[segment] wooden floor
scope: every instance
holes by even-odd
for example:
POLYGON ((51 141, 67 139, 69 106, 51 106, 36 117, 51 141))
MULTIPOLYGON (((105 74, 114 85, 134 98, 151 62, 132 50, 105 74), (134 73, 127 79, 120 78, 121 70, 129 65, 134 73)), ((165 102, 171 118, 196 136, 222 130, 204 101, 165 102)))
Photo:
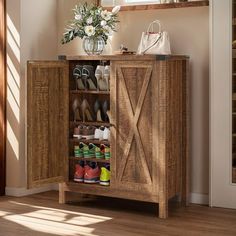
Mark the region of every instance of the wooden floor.
MULTIPOLYGON (((39 194, 21 198, 5 197, 0 197, 0 236, 32 236, 61 235, 72 236, 76 235, 87 236, 138 236, 179 235, 183 236, 200 235, 210 235, 215 236, 222 235, 236 235, 236 211, 196 205, 192 205, 186 208, 182 208, 176 205, 171 206, 169 217, 166 221, 156 218, 157 210, 157 206, 153 204, 106 198, 86 198, 80 199, 79 203, 74 202, 64 205, 58 205, 58 193, 54 191, 47 193, 39 194)), ((74 195, 69 198, 78 201, 78 195, 74 195)))

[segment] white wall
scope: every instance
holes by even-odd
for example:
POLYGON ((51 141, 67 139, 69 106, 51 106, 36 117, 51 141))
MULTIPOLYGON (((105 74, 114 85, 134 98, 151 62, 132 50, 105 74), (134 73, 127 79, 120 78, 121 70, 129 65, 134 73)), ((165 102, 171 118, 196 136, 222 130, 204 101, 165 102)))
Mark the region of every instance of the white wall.
MULTIPOLYGON (((174 54, 185 54, 190 56, 191 60, 191 124, 191 172, 191 192, 198 194, 208 194, 209 190, 209 131, 208 133, 209 125, 209 91, 209 7, 198 7, 192 8, 158 10, 140 11, 120 12, 119 17, 120 20, 118 33, 115 33, 109 45, 107 45, 105 53, 111 53, 119 48, 120 44, 124 44, 131 50, 136 50, 141 36, 141 32, 145 30, 150 22, 156 19, 161 21, 165 30, 169 32, 171 40, 172 50, 174 54)), ((59 38, 62 34, 66 23, 71 17, 71 8, 78 2, 75 0, 59 0, 58 5, 58 14, 60 18, 58 27, 59 31, 59 38)), ((81 40, 77 39, 66 45, 58 44, 58 53, 67 55, 84 54, 81 47, 81 40)))
POLYGON ((6 152, 7 166, 7 189, 7 193, 13 193, 15 188, 26 188, 26 147, 25 149, 26 141, 25 125, 26 119, 26 61, 39 59, 48 60, 57 59, 57 0, 7 0, 7 11, 8 17, 7 21, 8 29, 8 46, 7 50, 8 56, 8 67, 7 82, 8 86, 7 117, 8 124, 7 129, 7 148, 6 152))

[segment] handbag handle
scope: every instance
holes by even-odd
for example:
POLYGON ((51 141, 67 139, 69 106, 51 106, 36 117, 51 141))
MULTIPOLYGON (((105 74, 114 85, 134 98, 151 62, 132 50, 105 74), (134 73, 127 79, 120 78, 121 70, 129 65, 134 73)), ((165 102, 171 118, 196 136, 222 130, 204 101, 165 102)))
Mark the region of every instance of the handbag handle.
POLYGON ((152 31, 151 32, 154 32, 154 24, 157 24, 159 26, 159 30, 158 33, 162 32, 161 31, 161 22, 158 20, 154 20, 156 21, 151 22, 149 26, 148 25, 147 33, 150 32, 150 27, 151 29, 152 27, 152 31))

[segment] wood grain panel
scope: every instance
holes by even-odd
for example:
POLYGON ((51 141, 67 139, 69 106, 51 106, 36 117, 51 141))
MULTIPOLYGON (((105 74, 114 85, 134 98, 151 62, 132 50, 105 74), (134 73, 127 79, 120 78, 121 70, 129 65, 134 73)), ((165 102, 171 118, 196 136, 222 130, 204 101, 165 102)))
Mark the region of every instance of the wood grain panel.
POLYGON ((68 133, 69 127, 68 108, 69 102, 68 73, 68 62, 28 62, 28 76, 27 85, 28 95, 27 99, 28 103, 27 110, 27 121, 28 127, 27 131, 28 173, 28 187, 36 187, 49 183, 65 181, 68 177, 68 162, 68 133))
MULTIPOLYGON (((149 4, 137 5, 133 5, 127 6, 129 5, 123 6, 121 7, 121 11, 130 11, 145 10, 149 10, 166 9, 179 8, 196 7, 208 6, 209 5, 209 1, 207 0, 202 0, 200 1, 190 1, 175 3, 165 3, 159 4, 161 3, 155 4, 149 4)), ((110 11, 112 10, 112 7, 106 7, 104 8, 110 11)))
MULTIPOLYGON (((151 194, 152 190, 152 181, 153 177, 152 172, 152 160, 153 158, 151 144, 152 146, 152 113, 151 109, 152 105, 152 101, 150 97, 152 88, 150 85, 152 76, 153 63, 133 62, 120 62, 115 63, 116 89, 116 98, 113 98, 116 109, 116 114, 111 115, 116 119, 116 153, 115 160, 117 169, 116 170, 117 175, 115 177, 115 187, 120 188, 126 189, 130 191, 140 191, 140 189, 144 189, 151 194)), ((112 90, 110 94, 114 94, 112 90)))
POLYGON ((4 195, 5 194, 6 176, 6 150, 5 146, 6 144, 6 4, 5 0, 0 0, 0 195, 4 195))

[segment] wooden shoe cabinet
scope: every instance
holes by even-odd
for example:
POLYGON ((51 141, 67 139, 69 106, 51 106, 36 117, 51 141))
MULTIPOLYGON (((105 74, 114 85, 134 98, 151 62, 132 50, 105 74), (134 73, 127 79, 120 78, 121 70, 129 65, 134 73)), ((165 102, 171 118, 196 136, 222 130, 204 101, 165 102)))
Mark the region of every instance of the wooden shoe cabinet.
MULTIPOLYGON (((59 203, 66 203, 65 192, 70 191, 94 195, 98 195, 152 202, 159 204, 159 217, 164 218, 168 217, 168 199, 178 196, 183 204, 187 204, 188 198, 189 121, 189 78, 188 69, 189 61, 187 56, 161 56, 147 55, 141 56, 131 55, 81 56, 69 57, 64 61, 32 61, 28 62, 27 102, 28 100, 27 125, 28 188, 38 187, 44 184, 53 183, 59 183, 59 203), (92 103, 97 99, 101 100, 110 99, 110 123, 103 124, 95 122, 81 123, 98 126, 102 125, 109 126, 111 131, 111 142, 105 141, 111 148, 111 178, 110 187, 93 184, 73 183, 74 166, 78 159, 73 156, 73 148, 77 140, 72 138, 74 124, 71 104, 74 97, 85 98, 92 103), (96 91, 74 91, 72 71, 76 64, 86 65, 90 64, 95 67, 101 63, 109 64, 111 68, 110 83, 110 92, 96 91)), ((96 145, 102 141, 95 141, 96 145)))

